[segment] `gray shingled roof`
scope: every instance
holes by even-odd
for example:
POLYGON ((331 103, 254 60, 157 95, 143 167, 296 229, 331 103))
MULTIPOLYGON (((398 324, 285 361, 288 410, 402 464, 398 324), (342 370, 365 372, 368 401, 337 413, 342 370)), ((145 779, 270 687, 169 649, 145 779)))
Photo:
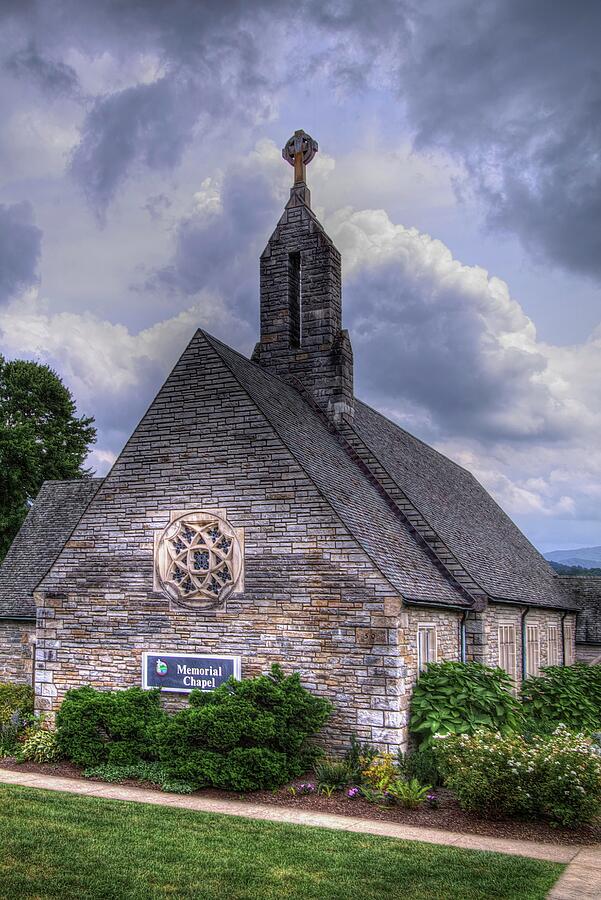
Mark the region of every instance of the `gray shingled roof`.
POLYGON ((562 608, 574 608, 575 604, 567 595, 548 563, 469 471, 456 464, 360 401, 356 401, 354 428, 365 443, 466 569, 491 598, 562 608))
POLYGON ((0 618, 35 618, 35 606, 31 593, 57 557, 64 544, 69 538, 80 517, 103 480, 86 478, 66 481, 48 481, 43 484, 24 522, 14 540, 0 568, 0 618))
POLYGON ((234 375, 345 526, 395 589, 405 597, 423 602, 435 602, 465 606, 465 599, 452 583, 438 570, 413 536, 395 516, 383 498, 328 430, 321 418, 296 390, 209 335, 202 334, 234 375))

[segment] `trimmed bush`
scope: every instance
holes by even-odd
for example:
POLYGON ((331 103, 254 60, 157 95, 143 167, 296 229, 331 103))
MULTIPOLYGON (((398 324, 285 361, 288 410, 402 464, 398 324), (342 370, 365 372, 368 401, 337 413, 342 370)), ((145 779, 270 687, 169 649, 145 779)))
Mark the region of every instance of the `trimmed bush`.
POLYGON ((417 735, 422 745, 431 745, 435 735, 474 733, 477 729, 486 728, 505 734, 520 729, 522 718, 519 702, 512 694, 513 682, 502 669, 488 667, 476 662, 463 663, 450 661, 431 663, 420 676, 414 690, 411 703, 410 731, 417 735))
POLYGON ((492 818, 511 816, 524 817, 545 816, 558 823, 572 827, 593 821, 601 811, 601 758, 591 741, 580 734, 573 734, 561 725, 551 736, 538 735, 528 740, 517 734, 504 735, 483 731, 470 735, 441 736, 435 743, 438 762, 446 785, 454 791, 462 808, 492 818))
POLYGON ((146 691, 135 687, 121 691, 99 691, 87 686, 68 691, 56 716, 57 746, 60 753, 75 763, 84 766, 96 766, 106 762, 118 765, 130 765, 146 759, 157 758, 157 730, 165 716, 160 704, 159 691, 146 691))
POLYGON ((571 729, 591 734, 601 729, 601 666, 577 664, 568 667, 559 666, 545 668, 542 675, 525 680, 521 693, 527 728, 532 731, 542 733, 552 733, 560 723, 571 729))
POLYGON ((170 777, 200 786, 209 786, 244 791, 275 787, 303 773, 316 757, 317 751, 308 744, 308 739, 319 731, 330 715, 332 705, 326 700, 315 696, 302 687, 298 673, 286 677, 279 666, 272 666, 271 674, 237 681, 232 679, 212 692, 193 691, 190 695, 190 707, 166 718, 160 731, 159 741, 160 759, 170 777))

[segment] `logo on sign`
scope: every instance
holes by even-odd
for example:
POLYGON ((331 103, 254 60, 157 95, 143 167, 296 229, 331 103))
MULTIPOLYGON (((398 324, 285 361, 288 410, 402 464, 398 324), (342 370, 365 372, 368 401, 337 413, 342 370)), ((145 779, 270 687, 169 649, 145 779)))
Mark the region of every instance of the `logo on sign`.
POLYGON ((156 674, 160 676, 165 676, 168 672, 168 666, 164 661, 159 658, 156 663, 156 674))

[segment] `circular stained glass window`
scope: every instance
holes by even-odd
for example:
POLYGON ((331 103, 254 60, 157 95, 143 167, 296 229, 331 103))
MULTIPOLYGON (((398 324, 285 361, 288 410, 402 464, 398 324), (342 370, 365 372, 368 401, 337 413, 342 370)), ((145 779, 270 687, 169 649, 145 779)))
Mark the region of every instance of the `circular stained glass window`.
POLYGON ((164 531, 158 540, 156 558, 157 579, 165 593, 176 602, 194 608, 203 608, 221 605, 234 590, 240 581, 242 562, 240 542, 235 531, 227 521, 210 513, 192 512, 175 519, 164 531))

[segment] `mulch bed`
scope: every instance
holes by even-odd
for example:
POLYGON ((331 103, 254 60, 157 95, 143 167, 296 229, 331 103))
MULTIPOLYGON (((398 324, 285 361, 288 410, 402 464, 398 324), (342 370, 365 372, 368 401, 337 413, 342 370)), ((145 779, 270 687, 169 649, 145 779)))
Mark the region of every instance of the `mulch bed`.
MULTIPOLYGON (((195 795, 209 798, 232 799, 322 813, 327 813, 347 816, 354 819, 361 818, 453 831, 462 833, 566 845, 601 843, 601 823, 576 829, 554 827, 543 821, 487 820, 461 810, 453 794, 442 788, 435 790, 440 802, 438 809, 431 809, 425 803, 419 810, 408 810, 395 806, 381 808, 361 798, 348 798, 344 792, 334 793, 330 798, 317 794, 293 794, 287 786, 274 791, 261 791, 245 794, 209 789, 198 790, 195 795)), ((0 759, 0 768, 60 777, 83 778, 83 769, 67 762, 39 764, 32 762, 19 763, 13 758, 0 759)), ((292 787, 297 788, 301 783, 311 781, 310 776, 292 782, 292 787)), ((125 780, 124 784, 141 786, 140 782, 125 780)), ((151 784, 143 783, 146 788, 161 790, 151 784)))

